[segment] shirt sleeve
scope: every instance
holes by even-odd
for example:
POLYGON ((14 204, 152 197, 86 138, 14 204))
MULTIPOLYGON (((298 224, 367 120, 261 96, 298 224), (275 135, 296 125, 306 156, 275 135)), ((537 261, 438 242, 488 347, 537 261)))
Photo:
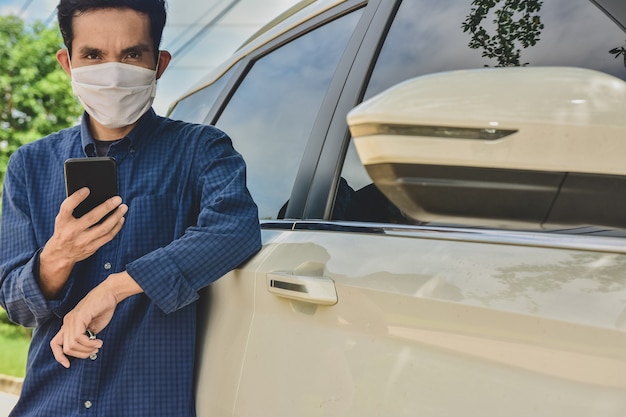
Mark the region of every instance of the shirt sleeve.
POLYGON ((199 168, 197 185, 200 196, 200 213, 195 225, 187 229, 183 235, 166 246, 156 250, 128 264, 125 269, 142 288, 147 296, 167 314, 182 308, 198 299, 198 291, 235 268, 259 250, 261 243, 257 208, 246 187, 246 167, 243 159, 233 148, 229 137, 222 133, 218 139, 207 141, 204 149, 198 150, 195 163, 199 168))
POLYGON ((5 177, 2 196, 2 215, 0 231, 0 303, 12 321, 27 327, 34 327, 52 316, 61 303, 57 300, 47 300, 42 293, 39 286, 39 258, 40 248, 37 242, 33 224, 31 220, 26 183, 24 178, 25 168, 20 162, 19 152, 14 154, 9 163, 5 177))

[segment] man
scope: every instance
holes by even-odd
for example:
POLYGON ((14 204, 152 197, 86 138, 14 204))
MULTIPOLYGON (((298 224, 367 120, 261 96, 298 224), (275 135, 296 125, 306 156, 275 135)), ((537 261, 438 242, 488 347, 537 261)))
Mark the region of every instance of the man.
POLYGON ((197 292, 247 259, 261 247, 257 210, 245 186, 245 164, 225 134, 210 126, 194 125, 159 117, 151 108, 156 82, 171 61, 170 53, 158 50, 166 16, 164 0, 61 0, 58 6, 59 25, 67 48, 57 52, 57 59, 72 80, 73 89, 86 111, 80 124, 19 148, 10 159, 4 186, 2 224, 0 231, 0 302, 12 320, 25 326, 35 327, 22 394, 12 416, 195 416, 192 386, 197 292), (77 219, 71 213, 91 190, 82 189, 66 198, 63 165, 66 158, 111 155, 117 161, 119 197, 114 197, 77 219))

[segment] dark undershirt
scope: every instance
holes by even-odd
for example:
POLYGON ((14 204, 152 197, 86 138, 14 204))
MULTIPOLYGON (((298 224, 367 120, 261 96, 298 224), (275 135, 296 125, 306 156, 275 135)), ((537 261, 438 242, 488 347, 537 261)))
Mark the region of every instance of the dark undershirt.
POLYGON ((110 149, 112 145, 122 140, 108 141, 102 141, 94 139, 94 140, 96 147, 96 152, 97 156, 107 156, 110 149))

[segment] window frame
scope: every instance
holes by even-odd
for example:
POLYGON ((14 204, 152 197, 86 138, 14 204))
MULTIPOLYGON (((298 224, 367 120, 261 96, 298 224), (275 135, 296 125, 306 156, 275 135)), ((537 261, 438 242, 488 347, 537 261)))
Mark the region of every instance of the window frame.
POLYGON ((311 220, 315 219, 329 221, 331 217, 338 185, 345 157, 351 137, 346 120, 346 116, 349 111, 361 102, 367 86, 367 82, 376 63, 381 49, 397 11, 401 4, 401 0, 387 1, 380 0, 376 2, 372 1, 368 6, 368 13, 363 18, 367 17, 369 21, 358 42, 349 45, 350 51, 354 53, 350 62, 343 62, 342 66, 349 71, 340 89, 342 95, 331 103, 338 103, 333 108, 329 123, 324 126, 314 126, 313 134, 321 135, 323 141, 319 161, 315 168, 315 174, 311 185, 303 218, 311 220))
POLYGON ((204 119, 204 124, 215 125, 239 87, 250 72, 256 62, 284 45, 358 9, 364 8, 364 12, 358 22, 345 50, 340 59, 338 68, 333 75, 328 91, 317 115, 310 134, 306 141, 305 151, 289 197, 289 204, 284 219, 298 220, 303 219, 306 206, 309 200, 310 186, 313 182, 319 159, 326 137, 325 133, 335 114, 334 105, 342 94, 343 87, 349 74, 360 44, 374 14, 371 8, 375 9, 382 0, 348 0, 291 29, 243 57, 238 63, 228 71, 232 71, 230 78, 216 98, 213 105, 204 119))

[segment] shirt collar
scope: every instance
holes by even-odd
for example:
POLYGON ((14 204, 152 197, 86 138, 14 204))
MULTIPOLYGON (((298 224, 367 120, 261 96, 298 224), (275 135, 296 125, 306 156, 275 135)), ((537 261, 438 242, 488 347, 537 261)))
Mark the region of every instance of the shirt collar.
MULTIPOLYGON (((131 146, 136 148, 146 137, 148 137, 158 117, 151 107, 139 120, 134 129, 125 136, 129 139, 131 146)), ((95 141, 90 131, 88 124, 89 118, 90 116, 85 112, 82 117, 80 130, 81 134, 81 140, 85 156, 96 156, 96 148, 95 141)))

